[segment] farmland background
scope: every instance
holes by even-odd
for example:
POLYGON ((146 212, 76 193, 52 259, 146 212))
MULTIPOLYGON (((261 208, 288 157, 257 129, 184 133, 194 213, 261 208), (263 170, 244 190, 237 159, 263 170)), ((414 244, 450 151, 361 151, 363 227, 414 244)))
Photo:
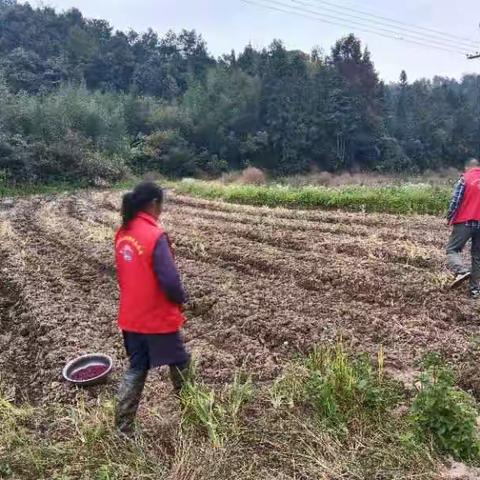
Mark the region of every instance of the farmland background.
MULTIPOLYGON (((112 260, 112 237, 117 224, 121 191, 82 191, 0 200, 0 374, 0 477, 8 479, 209 479, 340 478, 357 479, 451 479, 451 458, 474 466, 480 464, 480 446, 476 424, 480 388, 477 375, 479 346, 477 306, 464 293, 444 289, 450 278, 444 269, 444 240, 449 230, 441 218, 425 215, 404 215, 259 207, 200 199, 169 192, 162 220, 174 240, 178 264, 191 300, 186 306, 185 340, 197 363, 197 382, 184 390, 180 403, 172 394, 166 371, 151 371, 139 414, 138 435, 131 441, 118 436, 112 427, 115 388, 128 361, 115 323, 118 291, 112 260), (97 350, 111 356, 116 367, 108 384, 92 389, 75 389, 61 379, 61 367, 72 357, 97 350)), ((459 478, 475 479, 479 471, 456 462, 469 476, 459 478)))
POLYGON ((118 181, 132 174, 155 170, 170 176, 217 176, 223 172, 257 165, 276 177, 312 171, 366 171, 416 173, 448 167, 459 168, 468 157, 479 155, 480 110, 480 76, 469 75, 458 81, 441 77, 409 83, 407 73, 399 70, 399 83, 386 85, 377 76, 371 55, 353 35, 339 40, 329 52, 287 51, 278 39, 270 47, 259 51, 248 44, 242 52, 227 52, 222 58, 213 59, 200 35, 193 31, 171 32, 161 37, 152 31, 143 33, 114 31, 105 20, 84 18, 78 9, 59 13, 48 7, 36 8, 10 0, 0 0, 0 180, 3 184, 40 182, 99 183, 118 181))
POLYGON ((165 34, 114 31, 105 20, 84 18, 78 9, 60 13, 51 8, 0 0, 0 198, 0 226, 0 479, 127 480, 140 478, 172 480, 415 479, 480 479, 478 355, 480 351, 477 306, 464 294, 446 289, 450 278, 444 267, 444 243, 449 230, 440 216, 464 161, 480 154, 480 76, 468 75, 459 81, 445 78, 409 82, 407 72, 399 71, 399 83, 385 85, 378 77, 370 53, 353 34, 338 41, 329 52, 288 51, 278 39, 263 51, 251 47, 213 59, 200 35, 192 30, 165 34), (185 340, 196 361, 197 382, 187 384, 178 400, 170 393, 165 372, 151 374, 139 414, 139 426, 134 439, 121 438, 113 428, 114 391, 127 360, 115 323, 118 291, 111 254, 122 191, 142 177, 160 178, 169 191, 162 220, 173 238, 178 262, 191 300, 186 306, 185 340), (93 351, 109 353, 116 367, 105 386, 80 391, 61 380, 61 368, 72 356, 93 351))

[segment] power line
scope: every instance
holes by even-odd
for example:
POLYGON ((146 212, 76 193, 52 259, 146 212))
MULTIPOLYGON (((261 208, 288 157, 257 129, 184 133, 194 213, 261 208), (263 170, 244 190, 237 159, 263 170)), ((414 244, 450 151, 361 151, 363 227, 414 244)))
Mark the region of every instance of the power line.
MULTIPOLYGON (((396 39, 404 39, 408 38, 411 41, 415 41, 428 44, 434 46, 453 50, 457 47, 447 42, 435 41, 418 35, 405 34, 405 32, 399 32, 390 28, 384 28, 380 26, 354 20, 344 17, 340 17, 302 7, 291 5, 287 3, 283 3, 278 0, 261 0, 264 2, 301 12, 318 16, 336 21, 347 22, 349 27, 354 26, 355 28, 359 26, 363 28, 367 27, 370 29, 374 27, 376 35, 381 33, 389 35, 394 35, 396 39)), ((455 53, 465 54, 467 52, 463 51, 455 50, 455 53)))
MULTIPOLYGON (((306 18, 312 19, 329 24, 348 28, 352 28, 352 25, 342 21, 342 22, 327 20, 315 12, 315 16, 310 15, 305 11, 292 9, 288 6, 286 7, 290 9, 281 8, 277 5, 281 5, 285 7, 286 4, 276 3, 271 0, 261 0, 264 2, 268 2, 273 3, 278 6, 266 5, 253 0, 239 0, 245 3, 275 11, 292 14, 306 18)), ((465 55, 465 51, 454 50, 450 47, 446 48, 437 45, 433 45, 429 43, 416 41, 399 35, 387 35, 371 29, 363 27, 360 28, 356 27, 358 31, 370 33, 386 38, 403 41, 424 47, 458 54, 465 55)))
MULTIPOLYGON (((371 27, 388 34, 401 35, 406 35, 412 39, 419 41, 426 42, 440 46, 449 48, 453 48, 452 41, 447 41, 443 39, 432 38, 428 37, 424 34, 420 34, 416 32, 402 31, 403 27, 393 27, 376 20, 365 19, 355 15, 339 12, 328 7, 322 7, 325 9, 330 10, 339 15, 343 15, 343 17, 334 16, 321 10, 310 10, 304 7, 298 7, 297 4, 309 7, 307 6, 311 5, 300 0, 291 0, 296 5, 284 4, 282 5, 288 8, 298 9, 312 14, 325 16, 336 20, 347 21, 355 25, 371 27)), ((468 47, 469 51, 474 48, 473 45, 468 47)), ((467 47, 462 45, 461 47, 467 49, 467 47)))
MULTIPOLYGON (((330 10, 336 9, 345 10, 357 13, 363 16, 373 18, 388 24, 398 25, 403 30, 410 30, 414 33, 420 33, 433 38, 440 37, 440 39, 454 41, 458 43, 461 43, 470 48, 474 47, 474 48, 478 47, 479 42, 472 39, 452 34, 429 28, 407 23, 390 18, 363 11, 352 7, 339 5, 326 0, 308 0, 308 4, 319 3, 324 5, 328 5, 330 10)), ((296 0, 291 0, 296 3, 303 3, 296 0)), ((370 21, 375 21, 373 20, 366 19, 370 21)))
MULTIPOLYGON (((340 21, 333 21, 325 18, 317 12, 313 12, 315 15, 310 15, 306 9, 294 9, 290 6, 273 0, 239 0, 244 3, 253 5, 271 10, 295 15, 316 20, 325 23, 348 28, 352 28, 352 24, 340 19, 340 21), (265 3, 260 3, 260 1, 272 3, 274 5, 265 5, 265 3)), ((375 35, 390 39, 399 40, 429 48, 458 54, 465 55, 465 51, 454 50, 453 48, 434 45, 425 41, 424 43, 398 34, 387 34, 381 33, 377 30, 373 30, 364 25, 359 28, 355 27, 358 31, 375 34, 375 35)))

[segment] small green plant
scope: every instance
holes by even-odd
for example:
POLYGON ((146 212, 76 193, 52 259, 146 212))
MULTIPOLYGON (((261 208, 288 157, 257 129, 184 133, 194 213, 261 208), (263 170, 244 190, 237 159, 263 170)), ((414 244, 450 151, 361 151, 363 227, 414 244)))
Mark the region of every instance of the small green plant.
POLYGON ((189 381, 182 387, 181 400, 183 409, 182 416, 182 425, 186 427, 195 427, 199 426, 206 430, 208 436, 214 447, 219 447, 223 445, 224 437, 224 433, 222 430, 223 425, 222 421, 225 414, 222 408, 217 401, 215 391, 198 382, 189 381))
POLYGON ((95 476, 95 480, 117 480, 118 476, 114 473, 111 470, 111 466, 107 464, 108 465, 101 465, 99 469, 97 471, 95 476))
POLYGON ((233 382, 226 389, 224 396, 225 409, 231 420, 236 423, 239 414, 243 406, 250 401, 253 395, 253 389, 251 377, 242 372, 237 371, 234 376, 233 382))
POLYGON ((182 424, 186 427, 199 427, 205 430, 209 439, 214 447, 221 447, 230 433, 238 433, 238 416, 243 406, 251 399, 253 394, 251 378, 237 371, 232 384, 225 388, 221 395, 217 396, 214 390, 199 382, 187 381, 181 391, 181 400, 183 408, 182 417, 182 424))
POLYGON ((439 452, 443 454, 449 454, 460 460, 469 460, 478 459, 480 452, 480 442, 476 430, 477 406, 472 396, 454 387, 454 376, 451 369, 438 354, 427 354, 422 361, 422 372, 418 379, 418 391, 411 408, 411 420, 419 436, 425 440, 431 441, 439 452))
POLYGON ((291 409, 298 403, 303 401, 305 397, 306 383, 309 373, 305 366, 300 362, 298 361, 287 364, 282 374, 274 380, 273 384, 269 391, 270 395, 270 401, 274 409, 278 409, 284 406, 286 406, 291 409))

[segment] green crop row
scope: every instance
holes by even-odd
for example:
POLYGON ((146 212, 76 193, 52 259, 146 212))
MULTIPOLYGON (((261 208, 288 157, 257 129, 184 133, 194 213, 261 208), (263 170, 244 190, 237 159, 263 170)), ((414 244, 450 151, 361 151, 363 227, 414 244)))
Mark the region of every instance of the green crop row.
POLYGON ((390 213, 395 214, 428 214, 437 215, 444 214, 448 205, 450 190, 445 187, 435 187, 427 185, 416 185, 412 184, 401 186, 375 187, 361 186, 335 187, 320 187, 316 186, 294 187, 279 185, 224 185, 219 183, 193 180, 175 183, 175 190, 180 193, 192 195, 203 198, 242 204, 275 207, 300 208, 339 209, 352 211, 390 213))

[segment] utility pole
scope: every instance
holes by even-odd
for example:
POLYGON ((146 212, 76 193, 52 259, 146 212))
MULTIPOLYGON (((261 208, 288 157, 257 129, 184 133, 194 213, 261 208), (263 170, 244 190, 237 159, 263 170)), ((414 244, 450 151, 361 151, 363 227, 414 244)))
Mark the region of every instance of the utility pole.
MULTIPOLYGON (((475 54, 467 54, 467 59, 471 60, 475 59, 479 59, 480 57, 480 52, 477 51, 475 54)), ((480 28, 480 23, 479 26, 480 28)))

